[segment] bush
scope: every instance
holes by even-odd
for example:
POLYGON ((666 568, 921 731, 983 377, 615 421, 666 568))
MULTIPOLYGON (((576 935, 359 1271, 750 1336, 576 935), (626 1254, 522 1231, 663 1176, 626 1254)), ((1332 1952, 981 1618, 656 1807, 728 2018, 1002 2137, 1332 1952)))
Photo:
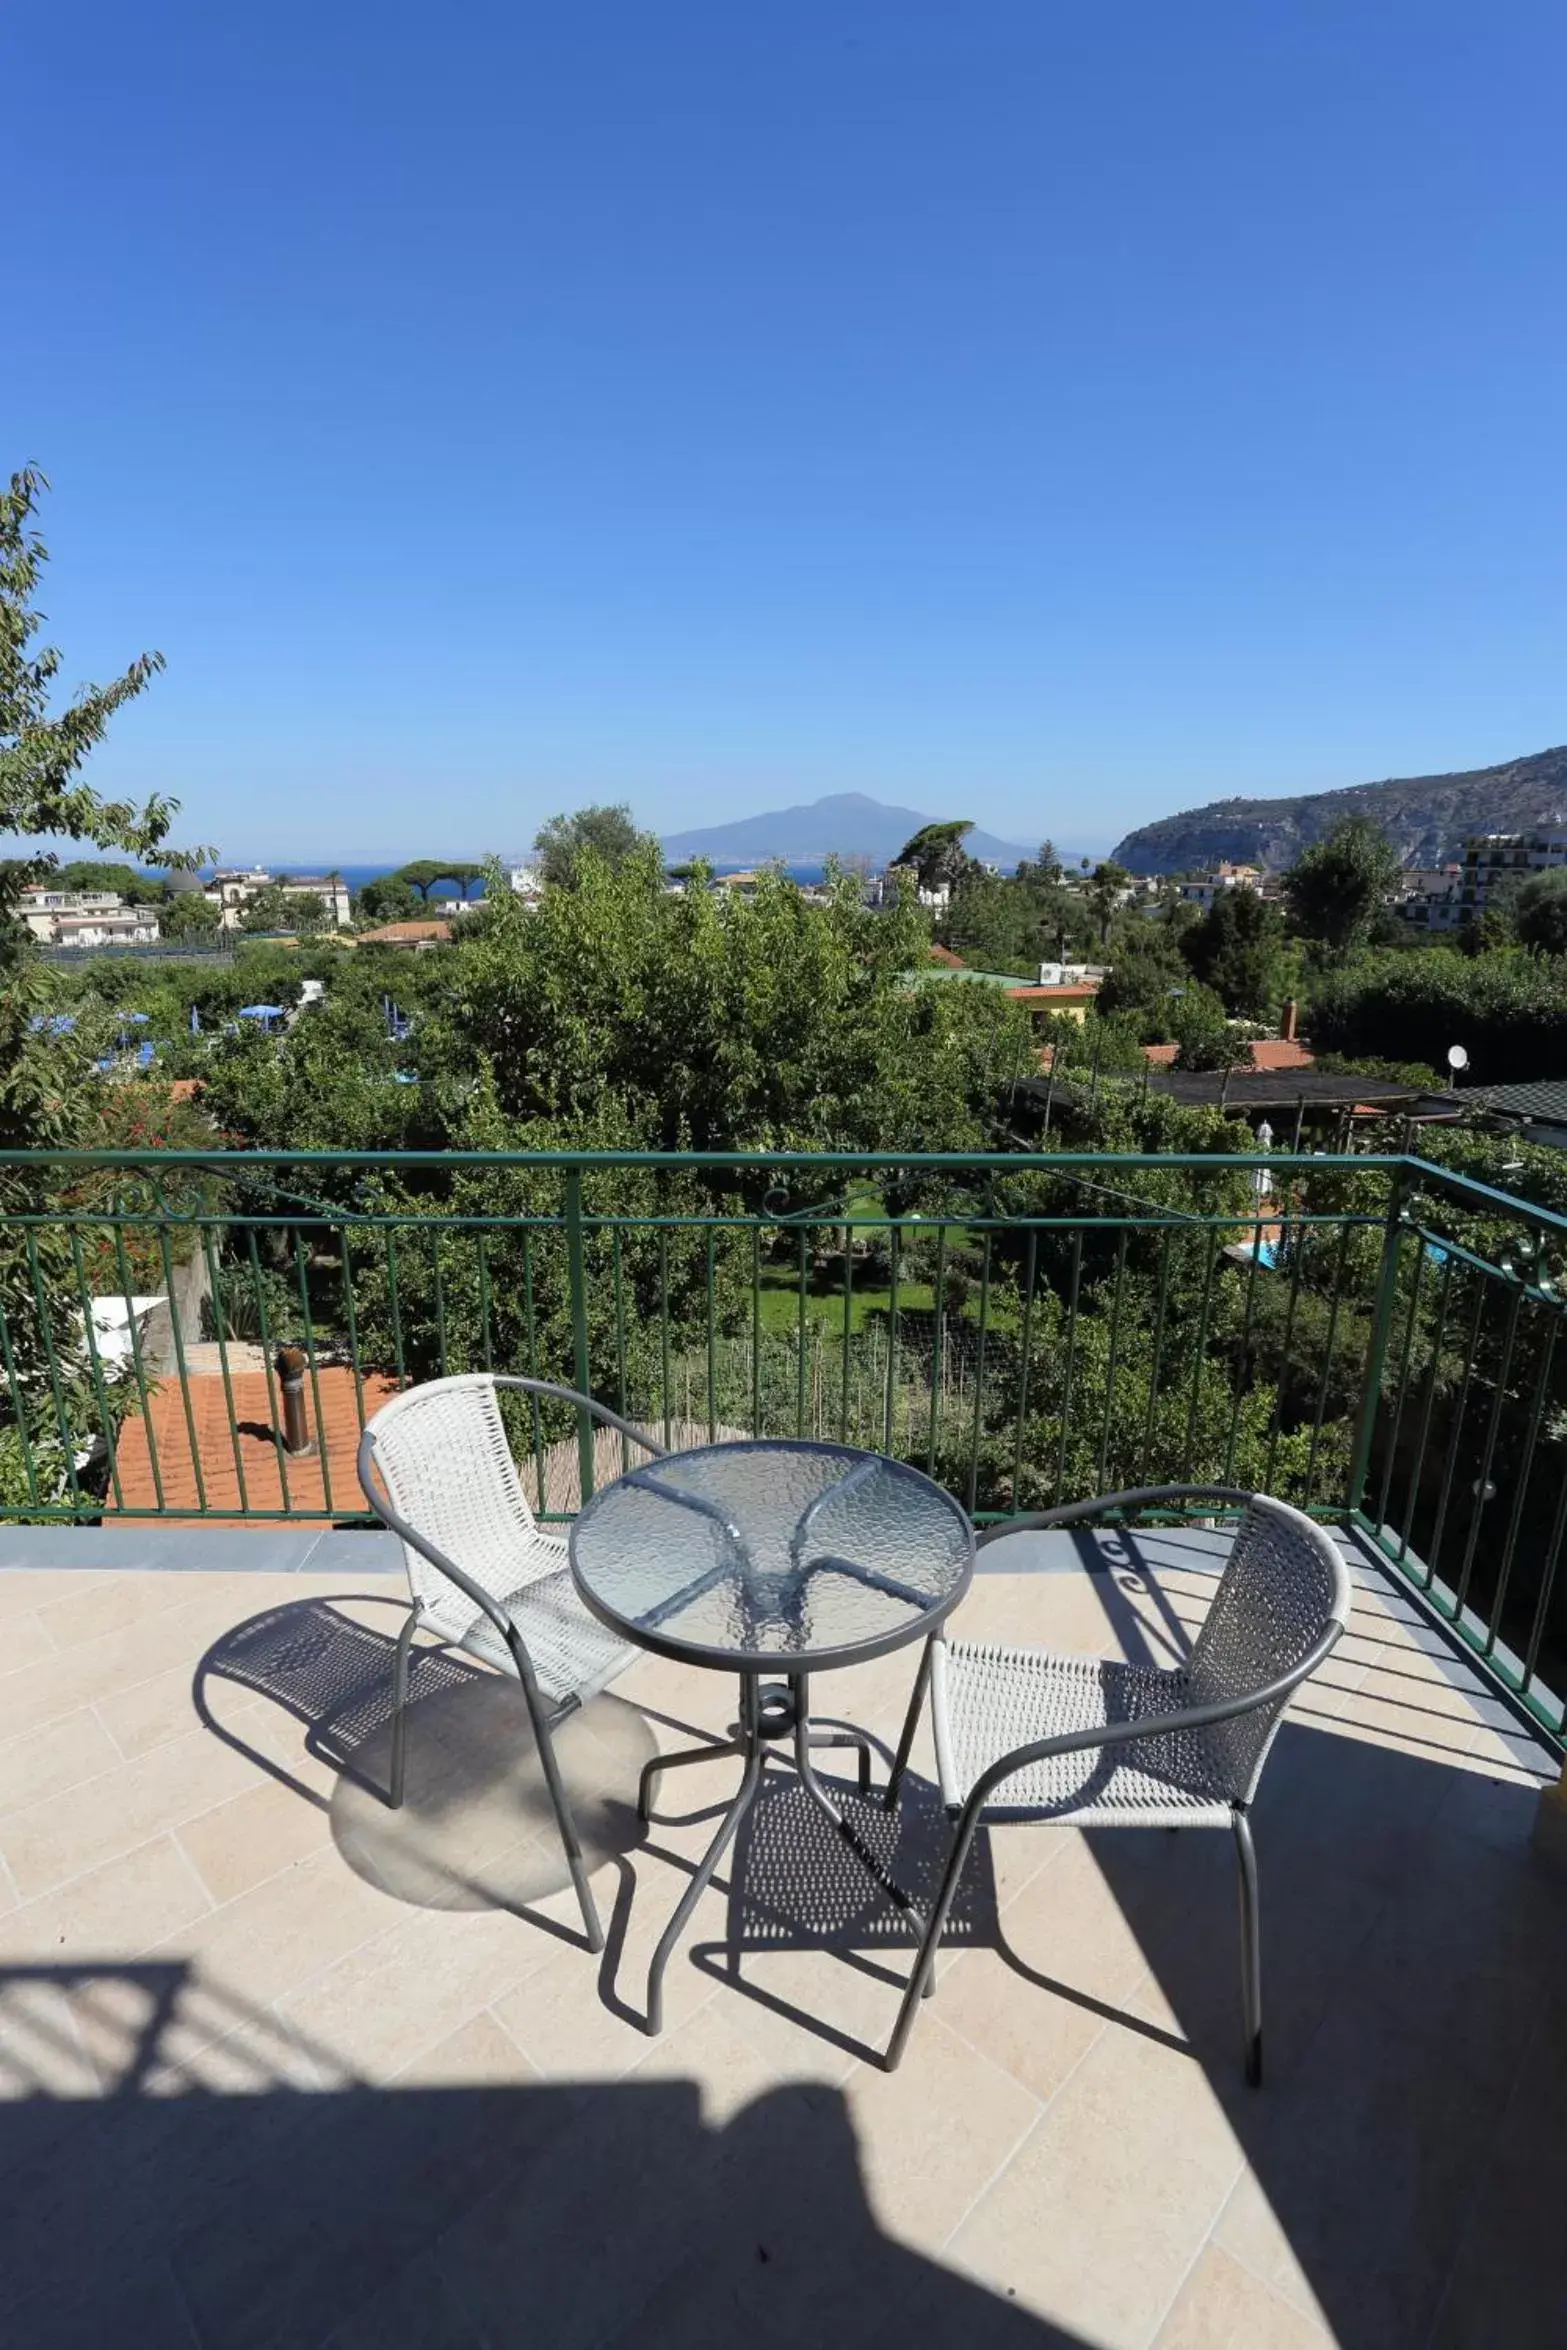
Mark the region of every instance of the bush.
POLYGON ((1567 970, 1522 952, 1505 952, 1471 960, 1446 947, 1410 953, 1374 956, 1323 975, 1311 1000, 1309 1032, 1317 1049, 1359 1061, 1371 1058, 1446 1067, 1448 1048, 1461 1043, 1470 1056, 1470 1082, 1495 1084, 1567 1075, 1567 970))

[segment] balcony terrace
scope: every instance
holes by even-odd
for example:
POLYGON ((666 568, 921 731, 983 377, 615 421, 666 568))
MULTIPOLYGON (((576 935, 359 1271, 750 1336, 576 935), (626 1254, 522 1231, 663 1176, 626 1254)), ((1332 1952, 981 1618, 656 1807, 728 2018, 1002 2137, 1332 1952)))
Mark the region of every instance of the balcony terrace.
MULTIPOLYGON (((0 2140, 7 2336, 28 2344, 474 2346, 798 2341, 1200 2346, 1555 2344, 1567 2295, 1567 1889, 1535 1827, 1560 1761, 1561 1358, 1553 1219, 1405 1159, 1211 1164, 1067 1160, 865 1166, 606 1163, 401 1169, 417 1205, 366 1164, 160 1167, 124 1156, 114 1165, 12 1163, 1 1294, 13 1437, 0 1546, 0 2140), (1250 2092, 1238 2064, 1231 1860, 1217 1837, 1011 1825, 988 1833, 902 2069, 880 2068, 912 1948, 908 1930, 778 1769, 670 1968, 664 2036, 643 2031, 646 1961, 734 1784, 732 1762, 672 1779, 650 1831, 633 1810, 642 1761, 726 1730, 731 1682, 644 1655, 559 1740, 609 1939, 588 1955, 514 1685, 447 1653, 416 1666, 406 1806, 386 1808, 391 1649, 400 1614, 401 1556, 340 1473, 339 1408, 488 1353, 686 1432, 823 1430, 928 1463, 986 1518, 1150 1474, 1270 1479, 1336 1527, 1356 1588, 1349 1635, 1292 1703, 1254 1813, 1263 1874, 1269 2077, 1250 2092), (114 1281, 181 1300, 163 1354, 101 1363, 70 1293, 118 1294, 114 1281), (288 1454, 276 1340, 301 1347, 310 1456, 288 1454)), ((1223 1536, 1194 1520, 1073 1535, 1019 1532, 985 1549, 958 1631, 1153 1663, 1179 1658, 1211 1597, 1223 1536)), ((513 1430, 538 1506, 565 1517, 619 1457, 548 1411, 513 1430)), ((947 1836, 923 1742, 897 1823, 862 1805, 854 1816, 909 1882, 928 1885, 947 1836)), ((908 1651, 815 1682, 814 1705, 894 1744, 915 1665, 908 1651)))

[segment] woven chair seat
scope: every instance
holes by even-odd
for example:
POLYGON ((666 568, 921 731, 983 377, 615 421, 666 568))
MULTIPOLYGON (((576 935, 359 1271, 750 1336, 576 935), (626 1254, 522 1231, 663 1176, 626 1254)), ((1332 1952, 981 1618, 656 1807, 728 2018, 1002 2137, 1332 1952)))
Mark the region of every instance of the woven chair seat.
MULTIPOLYGON (((943 1798, 949 1807, 960 1807, 984 1770, 1006 1753, 1039 1739, 1178 1711, 1195 1703, 1188 1673, 1028 1649, 954 1641, 937 1646, 933 1660, 938 1763, 943 1798)), ((1112 1748, 1048 1757, 1025 1766, 996 1789, 986 1808, 990 1817, 1018 1816, 1095 1826, 1230 1826, 1232 1801, 1225 1791, 1226 1744, 1213 1732, 1190 1732, 1112 1748)))
MULTIPOLYGON (((568 1569, 562 1566, 524 1582, 518 1590, 502 1594, 500 1603, 516 1627, 532 1662, 541 1692, 554 1704, 574 1696, 585 1702, 599 1693, 634 1660, 635 1650, 621 1642, 586 1610, 573 1587, 568 1569)), ((462 1603, 461 1607, 468 1620, 461 1630, 450 1630, 427 1615, 422 1620, 454 1645, 505 1671, 516 1671, 508 1646, 488 1617, 462 1603)), ((559 1545, 548 1547, 559 1557, 559 1545)))

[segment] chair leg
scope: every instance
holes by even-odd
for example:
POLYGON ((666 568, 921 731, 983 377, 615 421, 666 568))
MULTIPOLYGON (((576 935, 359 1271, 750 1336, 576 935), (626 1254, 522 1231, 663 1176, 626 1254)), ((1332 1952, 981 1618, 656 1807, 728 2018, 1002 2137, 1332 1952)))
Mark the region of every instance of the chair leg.
POLYGON ((1239 1872, 1243 2007, 1245 2046, 1245 2076, 1249 2086, 1259 2087, 1262 2080, 1262 2007, 1259 1888, 1255 1849, 1246 1812, 1236 1806, 1232 1814, 1239 1872))
POLYGON ((895 1808, 906 1771, 915 1733, 928 1689, 932 1665, 932 1643, 927 1639, 923 1649, 919 1668, 884 1798, 884 1806, 889 1812, 895 1808))
POLYGON ((956 1827, 953 1845, 935 1904, 931 1910, 883 2063, 888 2072, 895 2070, 901 2059, 920 2003, 933 1989, 935 1956, 973 1841, 980 1815, 978 1807, 965 1811, 956 1827))
POLYGON ((404 1802, 407 1731, 406 1714, 409 1689, 411 1644, 418 1619, 417 1609, 411 1607, 398 1635, 394 1656, 392 1743, 389 1798, 390 1808, 399 1809, 404 1802))
POLYGON ((572 1881, 578 1897, 588 1948, 595 1953, 604 1948, 604 1934, 587 1876, 580 1842, 554 1750, 549 1720, 540 1698, 532 1668, 519 1637, 513 1631, 508 1643, 527 1705, 546 1784, 572 1881))

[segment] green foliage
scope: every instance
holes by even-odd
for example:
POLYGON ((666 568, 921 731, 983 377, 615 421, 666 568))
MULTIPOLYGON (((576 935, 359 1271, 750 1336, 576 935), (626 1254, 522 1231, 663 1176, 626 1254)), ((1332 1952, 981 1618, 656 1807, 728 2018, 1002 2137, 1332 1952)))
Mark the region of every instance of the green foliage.
POLYGON ((954 888, 972 868, 973 863, 963 846, 964 839, 973 828, 972 820, 949 820, 929 823, 921 827, 904 845, 892 862, 895 867, 912 869, 920 889, 954 888))
POLYGON ((570 815, 561 812, 548 819, 535 836, 534 849, 544 883, 571 886, 585 852, 591 851, 599 862, 613 869, 629 860, 658 851, 652 836, 639 832, 627 803, 608 805, 593 804, 570 815))
POLYGON ((764 872, 750 897, 701 890, 666 896, 657 847, 647 846, 614 868, 588 849, 578 855, 570 890, 547 890, 536 913, 497 890, 487 931, 456 954, 452 1006, 434 1024, 447 1066, 482 1064, 500 1114, 522 1138, 541 1131, 573 1143, 608 1127, 647 1147, 717 1149, 740 1147, 960 1147, 983 1136, 982 1109, 1030 1052, 1026 1020, 998 991, 975 986, 911 987, 906 974, 922 952, 925 926, 912 908, 870 913, 853 878, 842 875, 816 905, 780 873, 764 872))
POLYGON ((1514 912, 1515 932, 1521 944, 1541 954, 1556 955, 1567 953, 1567 867, 1556 867, 1531 876, 1518 891, 1514 912))
POLYGON ((1213 1071, 1231 1067, 1246 1058, 1245 1045, 1228 1023, 1222 1001, 1211 991, 1195 981, 1174 1005, 1171 1026, 1179 1050, 1176 1066, 1185 1071, 1213 1071))
POLYGON ((1309 1032, 1318 1048, 1356 1059, 1375 1057, 1445 1068, 1449 1046, 1462 1043, 1470 1055, 1470 1082, 1487 1084, 1567 1076, 1567 970, 1518 950, 1471 960, 1447 947, 1409 953, 1378 955, 1328 971, 1317 981, 1310 1004, 1309 1032))
POLYGON ((1097 866, 1087 895, 1098 929, 1099 942, 1102 946, 1108 941, 1111 925, 1119 906, 1121 894, 1130 885, 1132 876, 1125 868, 1111 860, 1106 860, 1097 866))
POLYGON ((156 904, 168 894, 168 884, 163 878, 124 863, 101 860, 78 859, 62 863, 50 874, 50 886, 66 890, 113 891, 128 901, 143 904, 156 904))
POLYGON ((1308 847, 1286 879, 1285 888, 1292 919, 1298 931, 1336 954, 1351 952, 1371 939, 1385 899, 1396 884, 1402 868, 1397 850, 1376 823, 1359 816, 1342 821, 1327 838, 1308 847))
POLYGON ((425 910, 426 898, 409 879, 395 874, 373 879, 365 883, 354 899, 353 912, 360 926, 378 926, 421 918, 425 910))
POLYGON ((1217 995, 1231 1015, 1254 1020, 1268 1019, 1281 999, 1286 961, 1285 925, 1278 909, 1252 890, 1237 888, 1218 891, 1212 904, 1180 937, 1180 951, 1194 975, 1217 995))
POLYGON ((1052 858, 1021 865, 1015 877, 996 876, 970 861, 958 878, 948 907, 937 925, 940 938, 975 967, 1033 979, 1041 961, 1063 958, 1094 943, 1095 933, 1084 899, 1064 886, 1052 858))
POLYGON ((220 909, 198 891, 189 891, 173 895, 160 910, 160 932, 165 939, 197 942, 216 942, 220 934, 221 922, 220 909))

